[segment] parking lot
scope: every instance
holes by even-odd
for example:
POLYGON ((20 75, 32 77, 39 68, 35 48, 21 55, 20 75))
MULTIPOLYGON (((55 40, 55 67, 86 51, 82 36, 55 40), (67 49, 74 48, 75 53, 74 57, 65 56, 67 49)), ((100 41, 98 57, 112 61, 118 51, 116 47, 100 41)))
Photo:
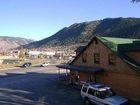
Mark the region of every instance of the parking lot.
POLYGON ((39 67, 23 68, 19 68, 11 70, 0 71, 0 105, 84 105, 83 102, 83 101, 80 96, 80 91, 67 85, 61 84, 58 80, 57 68, 54 67, 56 66, 50 66, 46 67, 39 67))

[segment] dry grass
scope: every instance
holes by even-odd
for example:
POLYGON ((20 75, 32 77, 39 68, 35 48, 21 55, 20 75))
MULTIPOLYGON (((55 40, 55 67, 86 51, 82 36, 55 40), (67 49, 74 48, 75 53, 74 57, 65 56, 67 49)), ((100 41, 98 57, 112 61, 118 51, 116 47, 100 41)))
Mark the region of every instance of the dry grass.
POLYGON ((18 67, 20 65, 18 64, 0 64, 0 69, 4 69, 9 68, 18 67))

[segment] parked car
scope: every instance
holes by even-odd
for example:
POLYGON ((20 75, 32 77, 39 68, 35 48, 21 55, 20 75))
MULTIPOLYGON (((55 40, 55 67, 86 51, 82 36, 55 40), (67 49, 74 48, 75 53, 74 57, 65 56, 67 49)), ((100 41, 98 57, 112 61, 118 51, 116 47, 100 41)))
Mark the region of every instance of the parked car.
POLYGON ((22 67, 27 67, 25 68, 30 67, 32 66, 32 63, 31 62, 27 62, 23 64, 22 67))
POLYGON ((81 89, 81 97, 83 98, 86 105, 94 104, 99 105, 128 105, 128 101, 127 99, 120 96, 116 95, 116 93, 112 91, 111 87, 109 87, 99 83, 87 83, 83 84, 83 85, 81 89))
POLYGON ((41 67, 45 67, 49 65, 49 63, 45 62, 40 65, 41 67))

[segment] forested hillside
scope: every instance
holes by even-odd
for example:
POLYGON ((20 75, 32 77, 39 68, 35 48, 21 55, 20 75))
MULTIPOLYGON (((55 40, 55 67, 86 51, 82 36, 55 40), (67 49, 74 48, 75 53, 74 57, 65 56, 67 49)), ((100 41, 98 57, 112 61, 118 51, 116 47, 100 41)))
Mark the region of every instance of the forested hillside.
POLYGON ((97 35, 102 36, 118 37, 129 38, 140 38, 140 18, 108 18, 106 19, 101 20, 86 22, 80 23, 76 23, 68 27, 66 27, 62 29, 53 35, 49 37, 39 41, 31 43, 31 44, 26 45, 26 47, 30 48, 45 47, 49 47, 65 45, 65 46, 74 45, 78 44, 87 43, 91 40, 93 36, 97 35))

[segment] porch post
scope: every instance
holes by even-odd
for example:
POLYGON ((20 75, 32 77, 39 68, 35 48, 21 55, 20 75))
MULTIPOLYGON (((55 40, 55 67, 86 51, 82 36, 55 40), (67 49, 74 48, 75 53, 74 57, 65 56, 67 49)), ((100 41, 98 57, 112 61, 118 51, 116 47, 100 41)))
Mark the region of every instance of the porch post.
POLYGON ((67 68, 66 71, 66 80, 68 83, 69 85, 69 82, 68 79, 69 81, 68 77, 67 68))
POLYGON ((67 70, 66 68, 66 77, 68 75, 67 70))
POLYGON ((78 87, 80 87, 80 72, 78 70, 78 87))
POLYGON ((60 68, 58 68, 58 72, 59 78, 58 78, 60 81, 60 68))
POLYGON ((95 72, 95 84, 97 81, 97 72, 95 72))

